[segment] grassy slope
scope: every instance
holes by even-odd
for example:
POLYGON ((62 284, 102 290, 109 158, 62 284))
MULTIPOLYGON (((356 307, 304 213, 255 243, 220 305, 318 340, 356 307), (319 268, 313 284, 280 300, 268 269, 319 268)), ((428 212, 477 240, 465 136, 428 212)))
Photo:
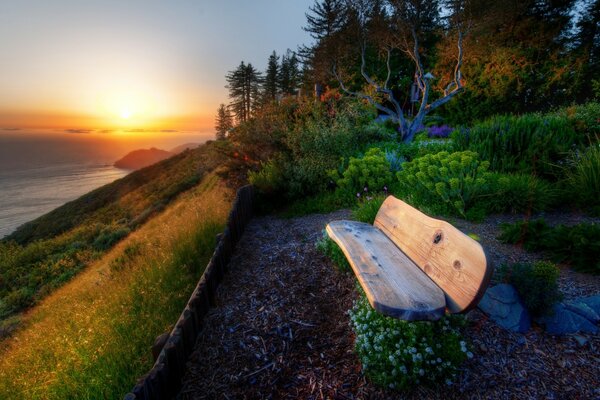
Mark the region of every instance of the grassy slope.
POLYGON ((150 348, 156 336, 169 329, 176 320, 214 248, 215 234, 222 229, 234 193, 213 175, 209 175, 201 184, 181 196, 163 212, 137 230, 64 286, 54 292, 26 314, 21 327, 13 336, 0 342, 0 398, 88 399, 103 398, 119 398, 132 387, 138 377, 147 371, 152 364, 150 348))
POLYGON ((224 143, 212 142, 133 173, 110 184, 106 185, 62 206, 43 216, 22 226, 4 241, 0 241, 0 337, 11 330, 15 314, 32 305, 69 280, 87 265, 102 256, 104 252, 153 215, 159 212, 182 192, 197 184, 208 173, 226 162, 224 143))

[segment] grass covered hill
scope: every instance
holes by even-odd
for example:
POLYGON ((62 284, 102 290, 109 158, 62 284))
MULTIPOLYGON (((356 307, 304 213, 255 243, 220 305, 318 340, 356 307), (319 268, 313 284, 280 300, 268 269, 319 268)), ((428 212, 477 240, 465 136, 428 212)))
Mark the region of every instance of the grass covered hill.
MULTIPOLYGON (((231 152, 228 144, 224 142, 209 142, 199 147, 183 152, 163 161, 132 173, 123 178, 104 186, 58 208, 47 214, 20 227, 12 234, 0 242, 0 336, 9 332, 13 324, 8 324, 7 318, 32 305, 69 280, 81 269, 95 260, 147 220, 151 216, 161 211, 181 193, 197 185, 209 172, 217 170, 224 171, 231 152)), ((226 171, 235 171, 234 167, 226 171)))

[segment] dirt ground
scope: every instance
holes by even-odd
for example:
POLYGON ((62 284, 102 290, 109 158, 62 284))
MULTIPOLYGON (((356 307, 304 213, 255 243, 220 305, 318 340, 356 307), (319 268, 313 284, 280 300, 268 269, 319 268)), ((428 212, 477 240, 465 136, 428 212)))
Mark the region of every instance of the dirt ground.
MULTIPOLYGON (((452 387, 416 388, 411 394, 380 389, 369 382, 362 372, 359 360, 353 351, 354 339, 347 312, 357 295, 354 276, 337 270, 314 246, 328 221, 350 218, 346 210, 324 215, 313 215, 292 219, 283 219, 271 216, 256 218, 250 222, 231 263, 229 271, 218 290, 216 307, 210 311, 188 366, 179 399, 278 399, 282 398, 323 399, 385 399, 410 398, 491 399, 533 398, 556 399, 600 399, 600 337, 588 335, 552 337, 536 326, 526 335, 512 333, 500 328, 477 309, 467 313, 469 323, 464 334, 473 347, 475 357, 464 364, 459 380, 452 387)), ((492 217, 481 224, 453 221, 461 230, 478 234, 494 263, 524 261, 539 258, 514 246, 499 244, 495 239, 498 223, 505 217, 492 217)), ((560 284, 566 298, 600 293, 600 277, 580 274, 563 268, 560 284)))

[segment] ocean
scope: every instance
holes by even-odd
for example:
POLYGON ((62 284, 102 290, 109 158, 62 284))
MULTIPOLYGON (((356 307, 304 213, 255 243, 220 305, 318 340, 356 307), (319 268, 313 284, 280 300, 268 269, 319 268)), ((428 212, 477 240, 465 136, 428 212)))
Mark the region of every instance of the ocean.
POLYGON ((42 215, 90 191, 127 175, 130 171, 122 170, 106 164, 67 163, 8 170, 0 170, 0 239, 14 231, 17 227, 42 215))

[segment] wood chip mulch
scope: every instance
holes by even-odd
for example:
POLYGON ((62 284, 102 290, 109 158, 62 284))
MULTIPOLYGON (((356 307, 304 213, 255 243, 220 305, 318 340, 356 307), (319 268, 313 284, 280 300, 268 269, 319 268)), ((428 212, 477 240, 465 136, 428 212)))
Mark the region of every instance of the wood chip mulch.
MULTIPOLYGON (((348 211, 340 211, 325 215, 313 215, 292 219, 282 219, 272 216, 256 218, 251 221, 237 249, 229 271, 217 291, 217 304, 209 313, 189 364, 178 399, 396 399, 400 398, 501 399, 600 399, 600 336, 578 335, 559 337, 547 335, 537 326, 525 335, 511 333, 500 328, 476 309, 466 315, 470 322, 464 334, 473 346, 474 358, 465 363, 458 382, 450 387, 441 384, 435 388, 416 388, 412 393, 402 393, 380 389, 369 382, 362 372, 360 363, 353 351, 354 339, 347 313, 357 295, 354 275, 340 272, 314 247, 328 221, 350 218, 348 211)), ((486 224, 462 225, 461 229, 479 234, 486 249, 490 246, 496 262, 513 258, 521 250, 513 246, 490 244, 497 233, 493 219, 486 224)), ((575 287, 573 294, 600 294, 600 280, 588 275, 574 274, 565 269, 561 277, 561 287, 575 287)))

